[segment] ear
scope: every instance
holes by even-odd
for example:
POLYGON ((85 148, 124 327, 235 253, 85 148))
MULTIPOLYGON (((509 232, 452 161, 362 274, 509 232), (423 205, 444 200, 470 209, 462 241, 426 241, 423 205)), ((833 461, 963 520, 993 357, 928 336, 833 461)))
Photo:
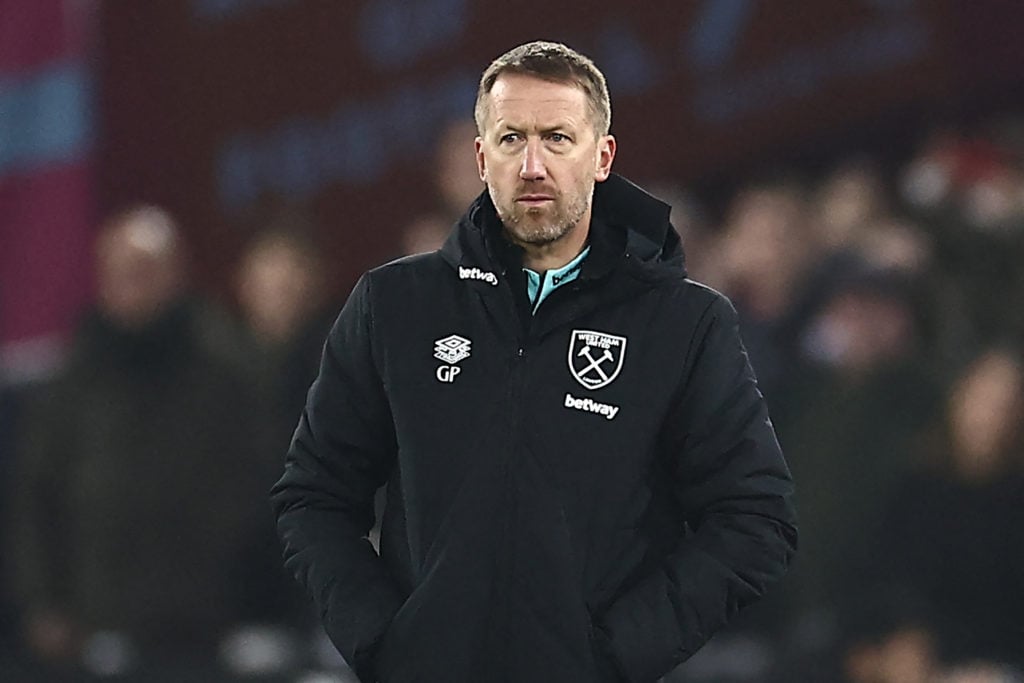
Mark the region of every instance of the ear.
POLYGON ((483 147, 483 142, 481 137, 475 137, 475 153, 479 176, 481 180, 486 183, 487 181, 485 159, 482 147, 483 147))
POLYGON ((598 139, 595 175, 595 180, 601 182, 607 179, 610 174, 616 150, 616 141, 613 135, 605 135, 598 139))

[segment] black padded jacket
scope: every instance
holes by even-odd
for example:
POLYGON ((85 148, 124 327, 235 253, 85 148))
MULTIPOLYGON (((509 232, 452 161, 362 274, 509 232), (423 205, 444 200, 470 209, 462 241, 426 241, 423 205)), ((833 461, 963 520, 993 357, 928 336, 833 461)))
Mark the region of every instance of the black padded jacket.
POLYGON ((712 634, 784 572, 797 544, 791 479, 738 333, 736 312, 724 296, 686 278, 681 246, 665 205, 615 174, 595 189, 590 252, 577 279, 554 290, 531 316, 516 250, 503 240, 493 204, 484 192, 438 252, 401 259, 370 271, 358 282, 327 340, 322 363, 288 453, 285 473, 272 492, 287 565, 312 596, 331 640, 364 681, 510 683, 656 680, 695 652, 712 634), (369 541, 375 491, 388 483, 379 555, 369 541))

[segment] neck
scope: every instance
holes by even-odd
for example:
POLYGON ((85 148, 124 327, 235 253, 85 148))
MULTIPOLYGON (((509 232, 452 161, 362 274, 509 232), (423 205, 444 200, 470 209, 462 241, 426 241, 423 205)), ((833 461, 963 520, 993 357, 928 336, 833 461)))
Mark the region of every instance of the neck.
POLYGON ((566 265, 579 255, 587 244, 589 233, 589 215, 556 241, 544 244, 520 244, 523 249, 523 266, 535 272, 539 273, 560 268, 566 265))

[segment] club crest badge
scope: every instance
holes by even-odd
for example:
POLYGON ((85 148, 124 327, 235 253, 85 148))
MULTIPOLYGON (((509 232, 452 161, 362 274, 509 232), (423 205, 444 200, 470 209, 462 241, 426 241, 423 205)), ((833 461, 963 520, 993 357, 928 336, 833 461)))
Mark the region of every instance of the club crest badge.
POLYGON ((623 364, 627 339, 623 337, 590 330, 573 330, 568 349, 568 366, 573 377, 584 387, 592 390, 602 388, 615 380, 621 370, 623 364))

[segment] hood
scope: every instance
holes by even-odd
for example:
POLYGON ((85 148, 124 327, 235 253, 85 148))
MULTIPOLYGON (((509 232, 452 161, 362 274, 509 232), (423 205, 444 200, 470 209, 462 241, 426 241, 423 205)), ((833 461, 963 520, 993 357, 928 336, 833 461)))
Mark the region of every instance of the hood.
MULTIPOLYGON (((622 176, 612 173, 607 180, 595 185, 590 239, 591 245, 599 245, 609 269, 625 264, 628 270, 641 279, 678 279, 686 276, 684 254, 680 238, 670 221, 670 206, 654 197, 622 176)), ((452 267, 483 268, 493 264, 507 263, 506 252, 517 249, 501 237, 501 225, 488 192, 484 190, 477 198, 457 224, 440 251, 452 267)), ((588 261, 595 260, 593 253, 588 261)))
POLYGON ((686 277, 685 256, 680 237, 670 221, 671 207, 623 177, 613 173, 606 181, 595 186, 594 201, 594 215, 613 230, 622 230, 626 232, 625 252, 650 275, 677 278, 686 277))

